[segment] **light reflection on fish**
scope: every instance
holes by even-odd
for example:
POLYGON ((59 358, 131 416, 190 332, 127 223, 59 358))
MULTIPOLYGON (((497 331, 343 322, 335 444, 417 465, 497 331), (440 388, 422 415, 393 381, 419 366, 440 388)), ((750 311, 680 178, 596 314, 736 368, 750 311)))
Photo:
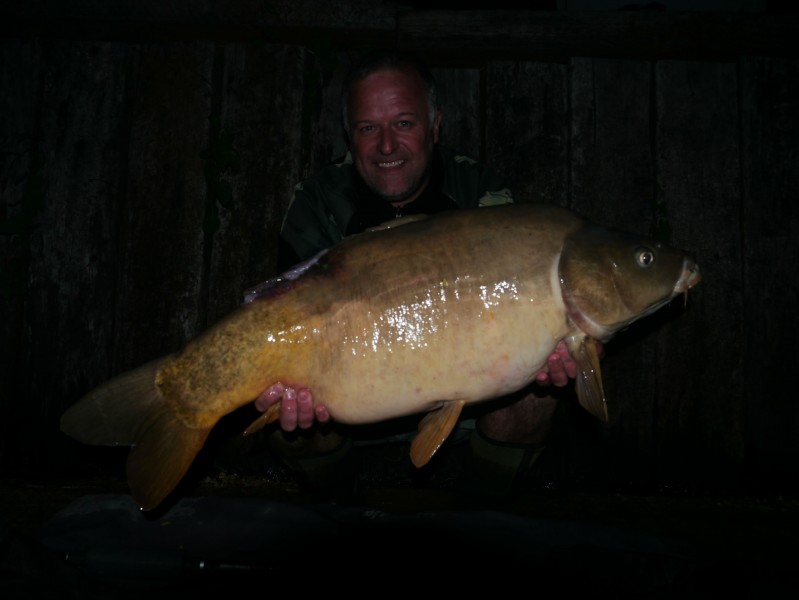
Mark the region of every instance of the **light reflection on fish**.
MULTIPOLYGON (((134 498, 145 511, 157 507, 181 480, 219 418, 254 400, 271 383, 310 387, 316 402, 324 403, 335 421, 353 424, 375 422, 416 413, 426 413, 411 446, 411 458, 416 467, 426 464, 449 435, 465 405, 503 396, 529 384, 561 338, 565 340, 580 369, 576 385, 579 403, 600 419, 608 419, 594 339, 606 342, 617 332, 700 282, 699 268, 689 255, 648 239, 595 226, 569 211, 549 205, 519 204, 442 213, 353 236, 252 292, 241 307, 173 355, 158 359, 95 388, 62 416, 62 431, 87 444, 132 446, 127 463, 128 481, 134 498)), ((248 428, 249 433, 278 418, 277 404, 248 428)))

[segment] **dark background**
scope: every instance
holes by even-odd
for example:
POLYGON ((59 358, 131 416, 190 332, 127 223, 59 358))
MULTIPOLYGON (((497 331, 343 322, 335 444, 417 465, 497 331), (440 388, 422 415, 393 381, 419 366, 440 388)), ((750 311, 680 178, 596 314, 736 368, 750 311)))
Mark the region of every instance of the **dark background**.
POLYGON ((608 345, 603 364, 611 421, 602 426, 569 401, 562 404, 542 485, 557 489, 707 495, 792 495, 799 491, 799 403, 795 392, 799 213, 799 18, 791 3, 742 2, 725 11, 671 10, 666 3, 628 4, 624 10, 568 10, 567 3, 527 3, 525 11, 501 2, 466 11, 442 2, 427 11, 411 2, 287 2, 5 2, 0 11, 0 473, 68 475, 76 463, 75 446, 58 431, 59 415, 92 387, 120 372, 170 352, 238 306, 243 290, 275 274, 277 233, 294 184, 345 150, 337 96, 341 77, 359 48, 396 46, 417 52, 432 65, 443 89, 443 142, 485 161, 507 178, 518 201, 558 203, 607 225, 656 236, 696 255, 705 279, 689 298, 636 325, 608 345))
POLYGON ((93 1, 0 2, 0 596, 10 597, 136 598, 152 594, 152 573, 180 584, 165 595, 228 590, 229 578, 186 578, 186 551, 222 556, 259 585, 291 572, 292 590, 363 589, 364 573, 377 570, 395 587, 425 572, 424 588, 486 579, 497 592, 513 581, 537 593, 550 583, 553 591, 607 592, 611 597, 775 597, 797 588, 795 534, 799 525, 799 400, 795 391, 799 225, 799 14, 793 2, 508 2, 462 3, 167 0, 93 1), (506 177, 519 202, 548 202, 568 207, 606 225, 652 235, 695 254, 705 277, 684 305, 677 301, 609 342, 602 365, 611 421, 602 425, 579 407, 567 388, 549 444, 525 483, 528 494, 494 512, 460 512, 434 492, 447 490, 461 445, 441 449, 429 470, 413 476, 405 446, 362 455, 370 492, 364 514, 334 506, 303 513, 297 488, 278 464, 268 464, 248 480, 230 468, 249 451, 203 462, 179 491, 179 505, 161 521, 145 520, 128 501, 123 476, 125 449, 84 448, 58 432, 60 414, 96 385, 143 362, 175 350, 240 304, 243 290, 275 274, 277 236, 293 185, 345 151, 338 101, 340 80, 359 49, 377 46, 410 49, 429 61, 443 88, 443 142, 486 162, 506 177), (75 572, 63 549, 93 551, 75 572), (124 578, 110 592, 86 571, 124 578), (179 559, 159 563, 159 543, 179 559), (272 572, 275 555, 294 564, 272 572), (439 570, 447 556, 455 569, 439 570))

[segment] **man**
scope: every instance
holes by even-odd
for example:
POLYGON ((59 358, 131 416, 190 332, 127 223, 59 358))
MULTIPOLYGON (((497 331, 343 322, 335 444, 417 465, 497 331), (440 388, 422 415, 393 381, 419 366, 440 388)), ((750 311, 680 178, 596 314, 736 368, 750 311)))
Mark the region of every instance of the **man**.
MULTIPOLYGON (((352 234, 401 216, 513 202, 510 193, 495 176, 477 163, 438 145, 441 116, 437 103, 435 82, 427 68, 414 57, 396 52, 373 55, 354 68, 344 82, 342 95, 343 123, 349 139, 350 151, 343 162, 327 167, 315 177, 298 185, 286 214, 281 233, 280 268, 287 268, 352 234)), ((480 496, 506 498, 543 449, 557 401, 539 388, 506 400, 500 407, 490 406, 478 417, 470 439, 470 460, 461 489, 480 496)), ((255 401, 259 411, 281 400, 281 428, 270 437, 270 446, 283 457, 299 481, 317 489, 334 484, 341 478, 354 478, 351 441, 331 427, 316 428, 307 435, 288 437, 283 432, 308 429, 317 421, 328 424, 330 416, 323 405, 313 406, 312 390, 287 388, 276 382, 255 401)), ((563 386, 576 375, 576 367, 562 343, 536 378, 537 383, 563 386)))

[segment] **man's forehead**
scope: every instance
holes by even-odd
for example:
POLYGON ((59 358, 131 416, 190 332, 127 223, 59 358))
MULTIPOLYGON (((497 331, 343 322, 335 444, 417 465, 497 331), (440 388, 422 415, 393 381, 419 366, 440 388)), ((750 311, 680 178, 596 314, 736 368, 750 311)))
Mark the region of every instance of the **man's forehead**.
POLYGON ((426 92, 419 77, 412 74, 394 70, 386 70, 374 73, 355 84, 350 100, 350 110, 354 113, 353 118, 360 118, 360 113, 383 113, 388 112, 409 117, 419 116, 426 113, 426 92))

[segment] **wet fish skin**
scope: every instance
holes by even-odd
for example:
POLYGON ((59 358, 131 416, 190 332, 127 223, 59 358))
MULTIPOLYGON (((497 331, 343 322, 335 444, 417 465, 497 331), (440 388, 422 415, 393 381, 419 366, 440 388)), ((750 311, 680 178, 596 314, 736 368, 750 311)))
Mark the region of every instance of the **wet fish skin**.
MULTIPOLYGON (((219 419, 253 400, 272 382, 308 386, 337 422, 368 423, 416 413, 425 414, 411 448, 411 458, 418 467, 426 463, 446 439, 466 404, 488 400, 518 390, 530 383, 560 339, 565 339, 580 368, 576 389, 582 405, 602 420, 608 417, 594 340, 609 341, 615 333, 693 287, 702 278, 691 256, 647 239, 597 226, 566 210, 549 205, 520 204, 445 213, 348 238, 293 274, 259 290, 252 299, 177 352, 119 376, 91 391, 62 416, 62 431, 87 444, 132 445, 127 464, 128 481, 134 497, 144 511, 156 508, 181 480, 219 419)), ((247 429, 253 431, 277 417, 277 406, 247 429)))

